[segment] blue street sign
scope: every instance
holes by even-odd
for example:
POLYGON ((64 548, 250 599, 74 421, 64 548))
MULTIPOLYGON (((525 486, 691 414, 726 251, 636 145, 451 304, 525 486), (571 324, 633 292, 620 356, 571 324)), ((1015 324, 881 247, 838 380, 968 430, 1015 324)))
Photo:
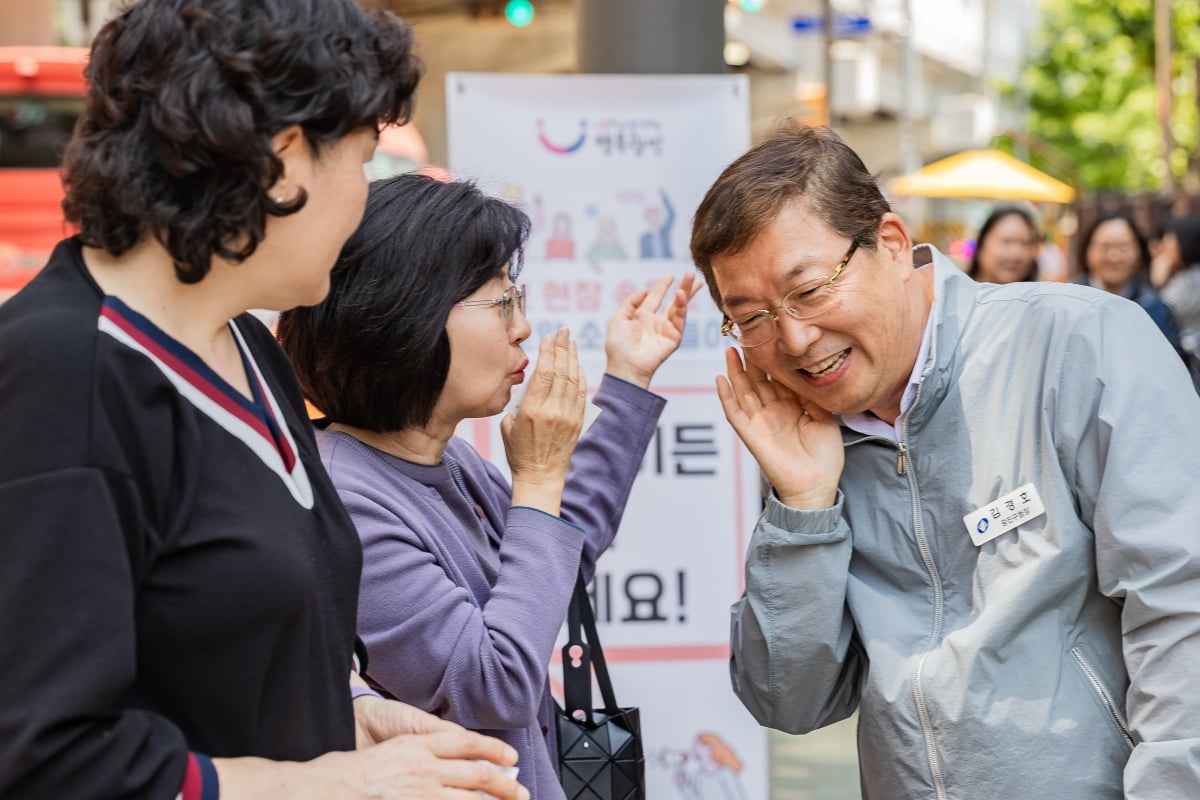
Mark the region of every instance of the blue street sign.
MULTIPOLYGON (((862 35, 871 32, 871 24, 869 18, 865 16, 856 16, 836 15, 835 20, 835 32, 838 37, 846 37, 862 35)), ((800 34, 821 34, 824 30, 824 20, 822 16, 799 15, 792 17, 791 21, 793 33, 800 34)))

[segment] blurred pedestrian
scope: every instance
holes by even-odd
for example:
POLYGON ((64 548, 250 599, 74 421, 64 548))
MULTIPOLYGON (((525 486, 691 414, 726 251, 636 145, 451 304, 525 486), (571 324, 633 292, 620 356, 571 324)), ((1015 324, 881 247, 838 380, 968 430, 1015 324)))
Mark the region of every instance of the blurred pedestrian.
POLYGON ((1079 273, 1072 279, 1073 283, 1091 286, 1133 300, 1147 312, 1171 344, 1178 350, 1179 340, 1176 324, 1170 312, 1150 283, 1148 274, 1149 254, 1146 242, 1130 218, 1120 212, 1101 215, 1082 235, 1078 251, 1079 273))
POLYGON ((989 283, 1004 284, 1020 281, 1032 281, 1037 279, 1038 267, 1037 259, 1041 238, 1034 217, 1023 208, 1012 206, 1001 206, 993 211, 984 222, 977 237, 974 253, 968 272, 975 280, 989 283))
POLYGON ((460 798, 476 788, 510 800, 526 796, 519 784, 476 758, 507 766, 517 757, 511 747, 371 693, 353 669, 361 549, 352 525, 322 467, 294 374, 269 331, 246 311, 317 303, 329 289, 329 269, 362 215, 369 162, 380 124, 405 120, 420 72, 409 29, 389 13, 365 11, 352 0, 141 0, 128 5, 100 30, 90 54, 86 105, 64 159, 65 216, 81 233, 62 242, 33 282, 0 309, 0 652, 0 795, 7 800, 151 798, 460 798))
POLYGON ((1162 287, 1161 296, 1174 318, 1179 330, 1181 348, 1198 391, 1200 391, 1200 217, 1188 216, 1170 221, 1164 238, 1172 252, 1174 260, 1182 266, 1162 287))
POLYGON ((727 418, 760 465, 769 490, 747 551, 744 595, 732 607, 730 668, 734 691, 761 724, 803 734, 858 713, 858 753, 864 799, 1053 797, 1057 800, 1140 800, 1200 797, 1200 704, 1193 667, 1200 658, 1200 542, 1192 533, 1200 511, 1200 403, 1179 360, 1143 311, 1111 295, 1066 283, 975 283, 943 254, 913 241, 859 157, 828 129, 795 125, 778 132, 732 163, 711 187, 696 212, 691 248, 734 342, 716 386, 727 418))
POLYGON ((1158 247, 1151 247, 1152 254, 1149 275, 1151 285, 1160 293, 1171 279, 1191 264, 1184 259, 1181 250, 1180 237, 1192 238, 1196 217, 1190 216, 1176 217, 1167 215, 1158 222, 1158 247))
POLYGON ((655 371, 681 342, 688 301, 698 286, 690 272, 673 293, 669 276, 623 300, 610 322, 605 343, 607 369, 593 400, 603 411, 579 439, 587 390, 574 345, 565 329, 543 339, 525 396, 500 425, 512 483, 455 432, 463 421, 502 413, 530 364, 521 347, 531 332, 518 279, 529 221, 523 212, 462 182, 444 183, 409 175, 372 183, 364 220, 338 260, 327 301, 283 313, 278 332, 310 400, 328 415, 328 427, 317 435, 322 458, 358 529, 365 550, 358 627, 370 653, 369 678, 384 693, 508 742, 519 751, 519 778, 538 800, 564 797, 557 770, 556 729, 546 670, 579 573, 590 581, 598 558, 611 544, 665 400, 647 390, 655 371))
POLYGON ((1150 259, 1147 277, 1154 290, 1160 290, 1172 276, 1182 269, 1184 265, 1180 262, 1178 244, 1172 228, 1173 218, 1164 218, 1157 223, 1155 235, 1147 241, 1150 259))

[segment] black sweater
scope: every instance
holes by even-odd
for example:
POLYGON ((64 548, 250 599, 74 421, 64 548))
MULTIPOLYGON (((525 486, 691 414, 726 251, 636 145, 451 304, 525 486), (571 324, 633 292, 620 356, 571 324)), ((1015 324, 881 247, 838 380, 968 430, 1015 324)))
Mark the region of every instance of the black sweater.
POLYGON ((0 798, 175 798, 191 751, 214 757, 250 756, 300 761, 354 745, 353 715, 348 690, 361 555, 357 537, 321 465, 294 374, 267 329, 247 314, 234 321, 258 403, 249 403, 178 343, 114 298, 106 298, 86 271, 76 239, 60 243, 47 266, 21 293, 0 307, 0 798))

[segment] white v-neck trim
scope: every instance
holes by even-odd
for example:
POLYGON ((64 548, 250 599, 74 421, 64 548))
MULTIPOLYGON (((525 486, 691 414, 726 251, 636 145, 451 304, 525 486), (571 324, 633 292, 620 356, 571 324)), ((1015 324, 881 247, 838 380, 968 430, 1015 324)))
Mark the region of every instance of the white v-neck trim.
MULTIPOLYGON (((279 405, 236 324, 232 320, 228 323, 242 355, 251 368, 278 428, 294 455, 293 467, 288 471, 283 457, 275 443, 215 400, 191 379, 182 374, 166 360, 172 358, 168 351, 163 351, 165 358, 138 339, 135 333, 151 334, 138 331, 128 319, 125 324, 101 313, 98 329, 150 359, 183 397, 222 428, 240 440, 282 481, 298 504, 310 510, 314 502, 313 490, 294 438, 279 405)), ((151 333, 171 341, 175 347, 186 348, 158 328, 151 333)), ((208 382, 213 390, 222 395, 232 404, 236 402, 222 388, 208 382)))

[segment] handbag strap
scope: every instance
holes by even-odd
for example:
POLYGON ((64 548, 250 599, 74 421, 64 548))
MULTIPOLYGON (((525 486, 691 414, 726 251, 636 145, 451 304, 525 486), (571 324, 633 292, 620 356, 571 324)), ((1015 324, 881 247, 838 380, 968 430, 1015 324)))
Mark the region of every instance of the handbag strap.
POLYGON ((579 710, 584 711, 591 723, 592 706, 591 693, 591 671, 594 669, 607 714, 616 715, 620 710, 617 704, 598 635, 594 615, 583 577, 579 573, 568 610, 568 620, 567 641, 562 650, 562 658, 564 678, 564 697, 568 715, 579 710), (576 647, 582 648, 578 666, 574 665, 570 650, 576 647))

